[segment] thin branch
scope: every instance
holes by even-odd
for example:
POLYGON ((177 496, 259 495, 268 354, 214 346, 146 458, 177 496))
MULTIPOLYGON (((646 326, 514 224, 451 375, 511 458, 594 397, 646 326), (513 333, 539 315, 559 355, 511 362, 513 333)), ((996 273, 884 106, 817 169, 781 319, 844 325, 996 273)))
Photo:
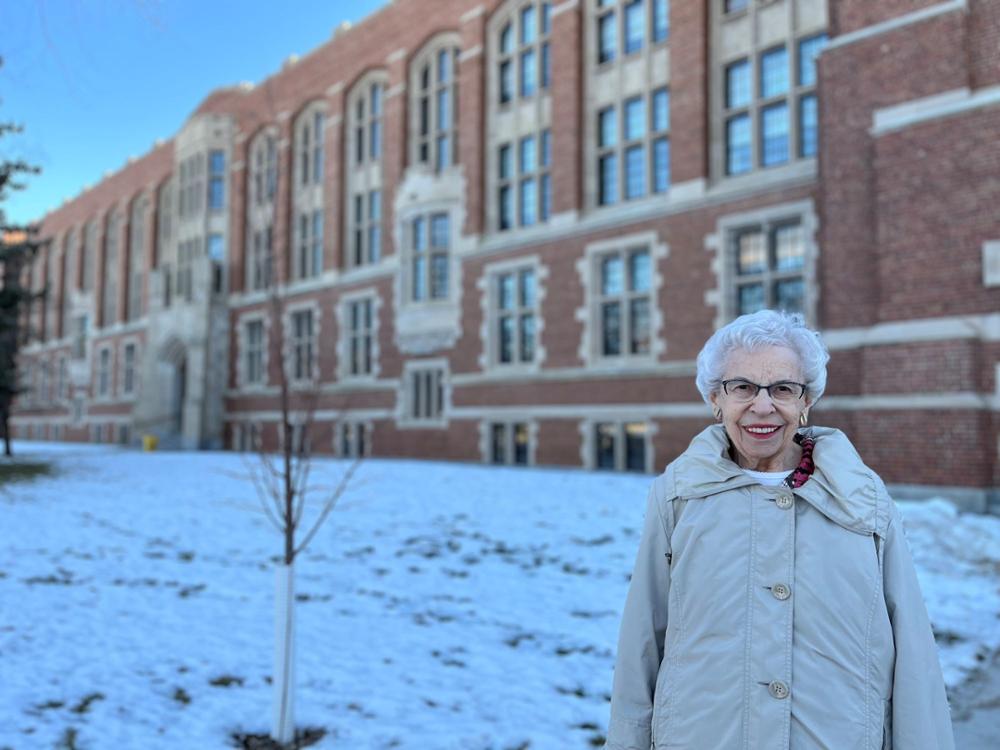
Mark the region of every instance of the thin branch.
POLYGON ((327 501, 320 515, 301 543, 295 550, 296 555, 305 549, 313 537, 322 525, 328 515, 330 514, 345 491, 351 478, 360 465, 362 460, 359 456, 350 466, 343 476, 338 484, 336 489, 333 494, 327 501))

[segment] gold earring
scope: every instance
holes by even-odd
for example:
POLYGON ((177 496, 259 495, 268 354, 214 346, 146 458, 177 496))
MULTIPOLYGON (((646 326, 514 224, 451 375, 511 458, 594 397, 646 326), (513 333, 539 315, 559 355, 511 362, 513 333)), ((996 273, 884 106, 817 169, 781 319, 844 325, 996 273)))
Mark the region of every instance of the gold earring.
POLYGON ((799 421, 799 425, 803 427, 807 425, 807 414, 808 413, 804 412, 800 414, 799 421))

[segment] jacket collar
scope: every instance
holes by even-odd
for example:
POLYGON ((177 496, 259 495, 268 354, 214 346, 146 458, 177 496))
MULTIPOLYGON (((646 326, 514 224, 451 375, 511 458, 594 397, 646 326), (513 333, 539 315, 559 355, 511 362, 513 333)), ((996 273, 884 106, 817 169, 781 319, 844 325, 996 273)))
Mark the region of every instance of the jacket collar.
MULTIPOLYGON (((884 500, 887 496, 877 475, 863 463, 854 447, 842 432, 832 428, 812 427, 801 431, 803 435, 816 441, 813 456, 815 471, 807 482, 795 490, 795 494, 838 525, 857 533, 872 534, 883 528, 887 511, 884 500)), ((722 425, 712 425, 696 436, 688 449, 675 463, 675 486, 678 497, 705 497, 729 490, 757 484, 729 456, 729 439, 722 425)))

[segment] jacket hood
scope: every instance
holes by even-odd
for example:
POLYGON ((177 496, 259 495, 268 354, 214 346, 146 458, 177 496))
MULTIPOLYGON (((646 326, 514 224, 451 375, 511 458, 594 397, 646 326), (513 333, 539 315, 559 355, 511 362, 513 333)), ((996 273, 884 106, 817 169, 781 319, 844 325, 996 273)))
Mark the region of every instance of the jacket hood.
MULTIPOLYGON (((815 469, 808 481, 794 492, 837 525, 862 534, 883 534, 888 523, 888 496, 881 480, 863 461, 847 437, 836 428, 812 427, 799 431, 803 436, 816 440, 813 455, 815 469)), ((672 465, 676 495, 682 498, 706 497, 728 490, 756 484, 729 456, 730 441, 722 425, 712 425, 696 436, 687 450, 672 465)))

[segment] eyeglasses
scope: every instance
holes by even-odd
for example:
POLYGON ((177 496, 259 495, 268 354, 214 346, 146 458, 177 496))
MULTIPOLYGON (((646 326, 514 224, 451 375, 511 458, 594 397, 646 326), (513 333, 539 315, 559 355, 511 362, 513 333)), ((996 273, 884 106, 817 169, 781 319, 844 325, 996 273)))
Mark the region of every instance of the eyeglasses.
POLYGON ((765 390, 774 403, 791 403, 803 397, 806 390, 806 384, 789 381, 781 381, 767 385, 760 385, 740 378, 721 381, 724 392, 736 402, 749 402, 755 399, 761 390, 765 390))

